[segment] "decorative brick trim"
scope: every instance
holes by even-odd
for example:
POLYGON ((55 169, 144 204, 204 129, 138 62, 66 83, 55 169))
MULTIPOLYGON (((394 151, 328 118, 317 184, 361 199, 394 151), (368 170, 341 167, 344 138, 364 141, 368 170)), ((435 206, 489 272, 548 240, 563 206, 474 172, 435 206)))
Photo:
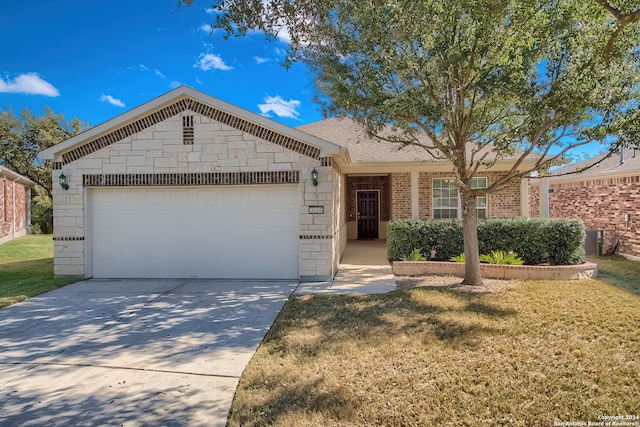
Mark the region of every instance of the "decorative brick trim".
POLYGON ((238 172, 216 173, 179 173, 157 174, 105 174, 83 175, 83 186, 88 187, 115 187, 150 186, 188 186, 211 185, 243 185, 266 184, 299 184, 299 171, 267 171, 265 172, 238 172))
POLYGON ((180 113, 189 110, 205 116, 229 126, 267 141, 284 147, 314 159, 320 159, 320 149, 294 139, 278 132, 271 130, 190 98, 186 98, 119 128, 96 139, 90 141, 62 155, 62 164, 65 165, 106 147, 180 113))
POLYGON ((333 239, 333 236, 325 235, 301 235, 298 237, 302 240, 329 240, 333 239))
POLYGON ((319 160, 321 160, 321 166, 326 167, 334 166, 333 165, 333 159, 330 157, 323 157, 319 160))
POLYGON ((192 115, 183 116, 183 145, 194 145, 194 127, 193 123, 194 121, 192 115))
POLYGON ((62 168, 62 162, 52 162, 52 169, 55 170, 61 170, 62 168))
POLYGON ((52 237, 53 241, 82 241, 86 239, 83 237, 52 237))

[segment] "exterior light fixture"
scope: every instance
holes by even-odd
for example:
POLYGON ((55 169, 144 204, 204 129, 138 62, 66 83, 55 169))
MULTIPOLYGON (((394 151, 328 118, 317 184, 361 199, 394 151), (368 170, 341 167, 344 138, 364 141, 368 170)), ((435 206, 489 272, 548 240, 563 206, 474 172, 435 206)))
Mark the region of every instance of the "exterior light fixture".
POLYGON ((59 183, 60 185, 65 191, 69 189, 68 181, 66 175, 65 177, 64 173, 61 173, 60 177, 59 175, 59 183))
POLYGON ((311 177, 313 185, 313 186, 317 186, 318 184, 318 172, 315 167, 314 168, 311 173, 311 177))

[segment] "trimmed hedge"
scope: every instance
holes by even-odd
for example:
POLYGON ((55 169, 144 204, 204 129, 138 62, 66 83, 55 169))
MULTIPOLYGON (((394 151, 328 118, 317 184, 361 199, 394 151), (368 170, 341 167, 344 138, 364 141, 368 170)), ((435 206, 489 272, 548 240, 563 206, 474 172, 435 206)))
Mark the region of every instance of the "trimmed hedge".
MULTIPOLYGON (((509 219, 491 219, 479 221, 478 230, 479 248, 480 254, 488 254, 492 251, 516 252, 528 266, 547 263, 553 265, 567 265, 584 263, 584 250, 585 228, 582 221, 576 219, 524 218, 511 218, 509 219)), ((464 251, 462 220, 429 220, 421 221, 409 219, 389 221, 387 228, 387 255, 390 260, 399 260, 418 247, 427 259, 440 260, 448 260, 464 251)))

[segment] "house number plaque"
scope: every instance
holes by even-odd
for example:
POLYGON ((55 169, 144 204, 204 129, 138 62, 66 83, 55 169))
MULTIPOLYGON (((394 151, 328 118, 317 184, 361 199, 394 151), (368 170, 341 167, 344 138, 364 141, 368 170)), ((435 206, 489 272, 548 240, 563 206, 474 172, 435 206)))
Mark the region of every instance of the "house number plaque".
POLYGON ((309 206, 309 214, 324 214, 324 206, 309 206))

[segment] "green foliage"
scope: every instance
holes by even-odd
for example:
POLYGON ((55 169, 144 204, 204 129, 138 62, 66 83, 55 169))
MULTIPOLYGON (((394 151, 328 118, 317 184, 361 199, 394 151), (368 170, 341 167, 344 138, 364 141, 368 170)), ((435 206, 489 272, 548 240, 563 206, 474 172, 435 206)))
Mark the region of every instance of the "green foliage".
POLYGON ((419 248, 415 248, 410 254, 401 258, 402 261, 426 261, 426 259, 419 248))
POLYGON ((522 259, 518 257, 516 253, 511 252, 499 251, 492 251, 490 255, 484 254, 479 257, 480 262, 492 264, 503 265, 521 265, 524 263, 522 259))
POLYGON ((465 257, 464 253, 461 253, 461 254, 450 258, 449 260, 453 262, 464 263, 465 261, 465 257))
POLYGON ((53 232, 53 216, 51 195, 52 189, 52 172, 50 163, 40 161, 37 156, 39 152, 71 137, 86 129, 88 125, 77 119, 69 121, 61 114, 56 114, 46 107, 44 113, 40 115, 34 115, 29 109, 24 109, 18 117, 10 110, 0 110, 0 163, 35 182, 37 186, 32 193, 32 218, 33 230, 48 234, 53 232))
POLYGON ((463 242, 462 222, 455 220, 421 221, 409 219, 402 219, 389 222, 387 228, 387 243, 388 259, 398 260, 407 255, 415 248, 420 248, 422 253, 428 255, 435 251, 435 259, 448 259, 459 254, 464 251, 463 242))
MULTIPOLYGON (((459 1, 427 0, 403 2, 392 0, 367 1, 299 0, 217 0, 214 6, 217 11, 213 27, 226 31, 226 35, 246 35, 257 29, 273 39, 285 28, 290 38, 286 66, 298 60, 309 66, 325 114, 352 117, 364 124, 368 132, 403 146, 411 145, 425 147, 425 155, 449 160, 458 179, 463 208, 473 214, 472 179, 481 165, 489 168, 509 155, 519 163, 485 190, 493 193, 511 181, 537 171, 545 171, 569 151, 593 141, 605 142, 614 149, 624 143, 635 144, 640 140, 638 114, 640 70, 637 57, 640 37, 640 26, 632 19, 622 31, 622 22, 600 1, 559 0, 546 2, 515 0, 485 0, 459 1), (533 152, 539 155, 529 163, 522 162, 533 152)), ((479 282, 477 258, 469 257, 471 277, 464 281, 479 282)), ((452 247, 441 247, 438 257, 447 259, 462 252, 452 247)), ((631 0, 616 5, 626 14, 635 15, 631 0)), ((474 234, 465 236, 469 251, 477 253, 474 234)), ((474 215, 466 215, 465 221, 475 221, 474 215)), ((181 0, 178 4, 189 5, 193 0, 181 0)), ((467 227, 468 234, 476 227, 467 227)))
POLYGON ((32 233, 37 234, 53 234, 53 212, 52 199, 46 191, 40 187, 35 187, 32 192, 31 207, 31 211, 32 233))
MULTIPOLYGON (((584 262, 584 242, 585 234, 583 221, 573 219, 525 218, 513 218, 511 219, 490 219, 479 222, 478 231, 480 254, 490 254, 501 252, 506 255, 502 258, 508 258, 510 252, 514 253, 527 264, 532 265, 547 263, 553 265, 578 264, 584 262)), ((425 221, 405 220, 390 221, 387 228, 388 259, 398 260, 407 255, 416 248, 421 248, 422 253, 428 254, 435 249, 435 260, 461 260, 463 249, 462 222, 457 220, 429 220, 425 221)))

